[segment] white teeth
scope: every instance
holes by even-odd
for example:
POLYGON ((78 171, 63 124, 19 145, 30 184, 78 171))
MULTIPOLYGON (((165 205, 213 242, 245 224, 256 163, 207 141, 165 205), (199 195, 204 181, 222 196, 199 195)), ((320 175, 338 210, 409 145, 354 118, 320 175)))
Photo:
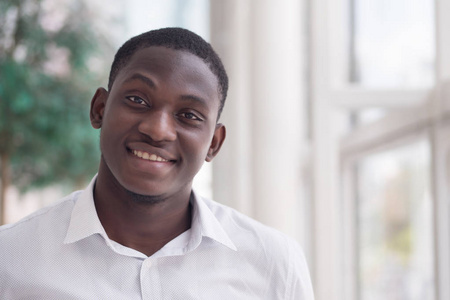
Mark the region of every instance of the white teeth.
POLYGON ((141 158, 145 159, 145 160, 162 162, 166 162, 169 161, 161 157, 154 154, 149 154, 149 153, 136 150, 133 150, 132 153, 138 157, 141 158))

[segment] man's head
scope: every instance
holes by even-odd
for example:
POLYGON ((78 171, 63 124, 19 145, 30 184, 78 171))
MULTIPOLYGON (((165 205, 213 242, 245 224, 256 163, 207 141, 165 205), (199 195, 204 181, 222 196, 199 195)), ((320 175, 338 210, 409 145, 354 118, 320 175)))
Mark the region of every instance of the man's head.
POLYGON ((158 199, 166 199, 189 195, 193 179, 205 160, 210 162, 219 151, 225 138, 225 126, 216 122, 226 93, 227 79, 222 65, 210 45, 196 35, 186 30, 176 28, 158 30, 143 34, 130 40, 121 47, 112 66, 111 77, 108 92, 103 88, 98 89, 91 102, 91 123, 94 128, 101 128, 100 142, 102 157, 97 181, 107 185, 109 190, 125 191, 158 199))
POLYGON ((196 34, 188 30, 181 28, 161 28, 163 29, 154 30, 143 33, 128 40, 117 52, 114 59, 109 76, 108 90, 111 90, 117 75, 120 71, 129 61, 135 52, 143 48, 154 46, 161 46, 173 49, 186 51, 202 59, 209 67, 212 72, 217 78, 219 85, 220 104, 218 114, 218 120, 220 116, 225 103, 228 89, 228 77, 224 67, 219 57, 209 43, 196 34))

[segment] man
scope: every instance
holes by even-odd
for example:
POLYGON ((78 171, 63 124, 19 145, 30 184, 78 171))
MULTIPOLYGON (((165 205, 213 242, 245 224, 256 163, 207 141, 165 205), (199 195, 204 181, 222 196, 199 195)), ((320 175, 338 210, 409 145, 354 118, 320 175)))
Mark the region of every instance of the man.
POLYGON ((209 44, 192 32, 179 28, 167 28, 148 32, 130 39, 118 50, 111 68, 108 91, 100 87, 92 98, 90 115, 92 126, 101 129, 100 144, 102 155, 98 174, 84 191, 75 192, 56 204, 41 210, 15 224, 3 226, 0 230, 0 299, 284 299, 309 300, 313 299, 308 270, 301 250, 297 243, 280 233, 254 221, 229 208, 199 196, 192 189, 192 181, 204 161, 211 161, 219 151, 225 138, 225 126, 218 122, 228 90, 228 79, 221 61, 209 44))

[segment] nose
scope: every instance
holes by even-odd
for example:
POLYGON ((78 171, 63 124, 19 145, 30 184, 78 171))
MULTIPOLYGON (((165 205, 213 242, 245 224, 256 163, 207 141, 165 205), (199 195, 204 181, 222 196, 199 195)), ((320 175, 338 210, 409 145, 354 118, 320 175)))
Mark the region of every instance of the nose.
POLYGON ((139 125, 138 130, 142 133, 150 137, 153 141, 157 142, 170 141, 174 141, 177 135, 173 116, 169 113, 164 111, 158 110, 154 110, 149 113, 144 115, 139 125))

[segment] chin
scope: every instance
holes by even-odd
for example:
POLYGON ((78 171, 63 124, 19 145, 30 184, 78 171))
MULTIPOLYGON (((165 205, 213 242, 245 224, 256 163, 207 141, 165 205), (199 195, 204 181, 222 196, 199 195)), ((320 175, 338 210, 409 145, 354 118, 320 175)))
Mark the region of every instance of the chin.
POLYGON ((161 203, 168 199, 162 196, 146 195, 138 193, 128 190, 126 190, 128 195, 129 195, 133 202, 141 204, 150 205, 160 204, 161 203))

